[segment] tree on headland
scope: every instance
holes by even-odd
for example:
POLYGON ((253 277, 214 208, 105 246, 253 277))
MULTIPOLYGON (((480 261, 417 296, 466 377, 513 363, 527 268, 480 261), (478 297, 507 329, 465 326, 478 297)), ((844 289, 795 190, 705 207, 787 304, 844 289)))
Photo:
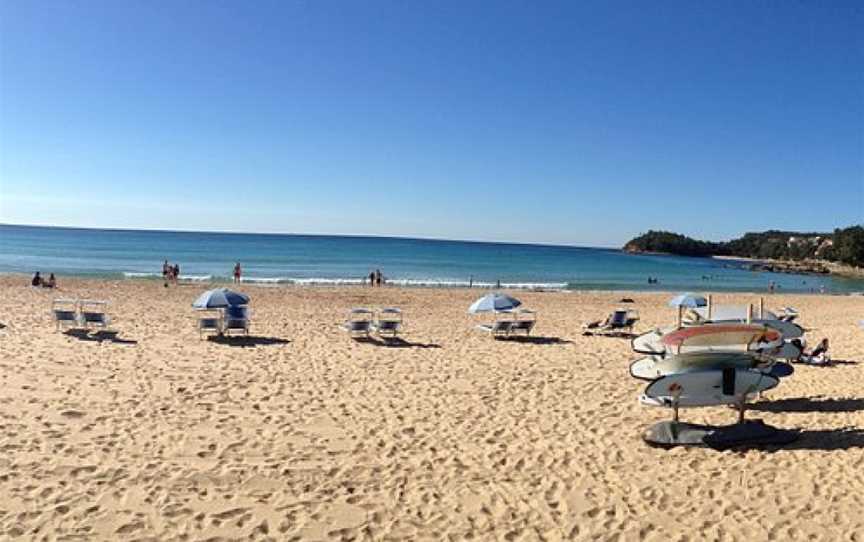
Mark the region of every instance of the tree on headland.
POLYGON ((829 258, 842 263, 860 267, 864 267, 864 227, 860 226, 854 226, 843 229, 836 229, 833 236, 833 244, 829 253, 829 258))
POLYGON ((624 246, 624 250, 632 252, 652 252, 691 256, 702 256, 723 255, 762 259, 799 261, 804 260, 822 260, 833 261, 853 266, 864 267, 864 227, 859 225, 836 230, 832 233, 806 233, 772 230, 756 233, 747 233, 742 237, 725 242, 711 242, 698 240, 676 233, 652 230, 631 240, 624 246))

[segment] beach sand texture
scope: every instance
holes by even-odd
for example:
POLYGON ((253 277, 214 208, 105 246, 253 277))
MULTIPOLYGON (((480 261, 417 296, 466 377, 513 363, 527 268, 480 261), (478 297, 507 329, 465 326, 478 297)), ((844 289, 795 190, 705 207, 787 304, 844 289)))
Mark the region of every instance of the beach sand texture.
MULTIPOLYGON (((825 335, 831 341, 833 358, 850 362, 828 367, 800 367, 747 413, 778 427, 803 429, 800 441, 781 449, 719 452, 705 449, 654 450, 641 442, 641 431, 672 412, 640 405, 637 399, 646 384, 629 377, 629 340, 581 336, 580 324, 607 314, 622 296, 633 298, 642 318, 637 331, 674 321, 675 310, 667 307, 668 293, 514 293, 540 315, 531 342, 496 341, 473 328, 479 319, 464 312, 481 290, 242 287, 252 298, 252 339, 244 347, 199 340, 190 305, 203 286, 162 287, 161 282, 63 280, 60 293, 25 287, 26 278, 0 277, 0 493, 0 539, 93 540, 493 539, 500 540, 864 540, 864 329, 864 297, 771 296, 767 307, 798 307, 811 344, 825 335), (88 340, 56 332, 48 312, 52 297, 108 298, 118 340, 88 340), (407 346, 394 347, 351 341, 339 326, 352 306, 392 306, 405 310, 407 346)), ((682 410, 682 421, 725 424, 735 421, 735 411, 719 407, 682 410)), ((755 296, 725 294, 714 297, 718 303, 755 301, 755 296)))

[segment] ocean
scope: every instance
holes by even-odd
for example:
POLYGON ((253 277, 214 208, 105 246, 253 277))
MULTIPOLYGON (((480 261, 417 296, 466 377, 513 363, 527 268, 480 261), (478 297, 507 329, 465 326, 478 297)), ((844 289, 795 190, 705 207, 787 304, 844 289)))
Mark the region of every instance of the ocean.
POLYGON ((537 288, 591 290, 730 291, 753 292, 765 291, 772 280, 781 291, 800 292, 824 291, 833 293, 864 292, 864 281, 834 277, 756 272, 746 269, 746 262, 645 254, 637 255, 611 249, 540 245, 374 237, 112 230, 0 225, 0 273, 56 273, 60 279, 67 276, 161 280, 161 267, 164 260, 181 265, 181 279, 193 281, 229 281, 235 261, 242 263, 245 282, 279 284, 361 284, 371 271, 379 268, 389 284, 412 286, 467 287, 537 288), (648 284, 648 276, 658 278, 657 284, 648 284))

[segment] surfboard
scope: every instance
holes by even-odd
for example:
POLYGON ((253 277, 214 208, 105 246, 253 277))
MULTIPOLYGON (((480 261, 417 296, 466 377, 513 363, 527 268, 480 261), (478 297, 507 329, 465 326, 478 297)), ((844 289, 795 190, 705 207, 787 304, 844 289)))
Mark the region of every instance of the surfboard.
POLYGON ((750 324, 710 324, 706 325, 682 328, 663 335, 660 341, 667 349, 677 353, 683 353, 701 350, 756 350, 776 348, 782 345, 783 338, 780 332, 762 325, 750 324))
POLYGON ((665 352, 666 348, 662 345, 661 340, 664 334, 673 331, 675 328, 660 329, 658 328, 642 334, 632 339, 631 343, 631 347, 635 352, 645 354, 661 354, 665 352))
POLYGON ((630 375, 636 378, 646 380, 654 380, 667 375, 728 368, 748 369, 755 368, 759 370, 768 371, 773 362, 772 358, 762 357, 755 354, 746 352, 722 352, 707 351, 682 354, 664 358, 659 356, 650 356, 634 361, 630 367, 630 375))
MULTIPOLYGON (((712 311, 712 318, 708 320, 707 307, 689 309, 698 315, 700 323, 686 322, 685 325, 747 323, 747 305, 743 306, 717 306, 712 311)), ((785 339, 801 338, 804 334, 803 328, 797 324, 789 321, 780 320, 773 312, 766 310, 761 318, 753 318, 750 323, 764 325, 781 332, 785 339)))
POLYGON ((721 370, 713 370, 675 374, 660 377, 649 384, 640 398, 640 402, 650 406, 673 407, 677 399, 677 405, 683 408, 735 404, 739 402, 742 396, 749 398, 757 393, 774 388, 780 383, 778 378, 755 370, 730 368, 721 370))

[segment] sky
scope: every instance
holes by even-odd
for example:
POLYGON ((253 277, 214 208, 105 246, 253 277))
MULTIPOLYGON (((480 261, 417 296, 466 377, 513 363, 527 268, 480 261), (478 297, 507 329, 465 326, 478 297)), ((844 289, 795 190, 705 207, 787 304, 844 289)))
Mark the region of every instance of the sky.
POLYGON ((715 241, 766 229, 821 231, 864 222, 864 2, 676 0, 656 2, 364 1, 31 1, 0 0, 0 223, 185 230, 384 235, 605 246, 616 246, 649 229, 665 229, 715 241))

